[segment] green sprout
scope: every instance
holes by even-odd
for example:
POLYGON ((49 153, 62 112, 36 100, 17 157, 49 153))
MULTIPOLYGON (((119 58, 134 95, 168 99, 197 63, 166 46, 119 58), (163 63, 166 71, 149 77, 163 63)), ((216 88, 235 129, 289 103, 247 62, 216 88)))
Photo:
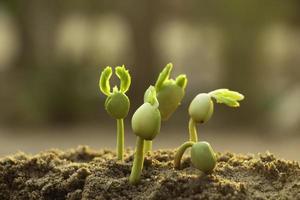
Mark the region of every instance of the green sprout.
POLYGON ((154 87, 150 86, 146 93, 148 94, 144 98, 144 103, 137 109, 132 118, 132 127, 133 131, 137 137, 136 144, 135 154, 132 168, 131 173, 128 181, 132 184, 137 184, 140 180, 141 173, 143 168, 144 158, 144 145, 145 141, 152 141, 160 131, 161 123, 161 115, 158 109, 159 104, 156 97, 156 91, 154 87))
MULTIPOLYGON (((184 96, 187 83, 187 79, 185 74, 181 74, 177 76, 175 80, 169 78, 171 72, 173 67, 172 63, 168 63, 165 67, 159 75, 159 76, 155 84, 155 88, 157 95, 157 99, 159 103, 159 108, 158 108, 160 112, 162 120, 165 121, 169 119, 170 117, 175 111, 180 104, 184 96)), ((152 141, 147 141, 145 144, 145 152, 151 151, 152 149, 152 141)), ((147 90, 144 95, 147 96, 147 90)))
POLYGON ((217 161, 216 155, 210 144, 207 142, 201 141, 203 142, 196 142, 188 141, 181 145, 178 149, 175 155, 174 160, 174 166, 176 169, 180 169, 181 165, 181 160, 184 153, 190 146, 191 148, 191 161, 194 167, 195 167, 206 174, 208 174, 212 173, 214 168, 215 168, 217 161))
POLYGON ((169 77, 173 67, 172 63, 170 63, 166 65, 166 66, 160 74, 156 82, 155 87, 157 94, 157 99, 159 103, 159 110, 161 114, 162 120, 165 121, 170 118, 170 117, 175 111, 180 104, 182 99, 183 99, 185 93, 185 89, 187 84, 187 80, 186 75, 182 74, 181 74, 174 79, 170 79, 169 77))
POLYGON ((123 66, 119 66, 115 68, 115 73, 120 80, 120 88, 114 86, 112 92, 111 90, 109 81, 112 75, 112 68, 108 66, 102 71, 99 82, 100 91, 107 96, 105 103, 105 109, 109 115, 117 120, 117 156, 118 160, 123 160, 124 154, 124 119, 127 115, 129 111, 130 105, 129 99, 125 94, 128 90, 130 86, 131 82, 131 78, 129 73, 126 69, 124 65, 123 66))
POLYGON ((217 103, 221 103, 225 104, 230 107, 239 107, 239 104, 240 105, 238 101, 240 101, 244 99, 243 95, 237 92, 226 89, 218 89, 208 93, 201 93, 196 96, 192 101, 190 104, 189 109, 189 114, 190 118, 189 123, 189 135, 190 139, 189 140, 193 142, 197 142, 198 140, 197 129, 196 125, 198 124, 196 123, 204 123, 208 121, 211 117, 213 113, 214 109, 214 104, 212 100, 213 97, 215 99, 217 103))

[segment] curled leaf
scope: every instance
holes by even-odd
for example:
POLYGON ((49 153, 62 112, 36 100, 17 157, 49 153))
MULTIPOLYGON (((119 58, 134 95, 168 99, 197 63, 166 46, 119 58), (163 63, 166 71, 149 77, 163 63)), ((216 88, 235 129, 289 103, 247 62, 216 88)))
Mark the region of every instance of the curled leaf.
POLYGON ((169 76, 173 67, 172 63, 168 63, 170 64, 167 64, 161 73, 160 73, 155 85, 155 89, 158 91, 160 90, 164 82, 169 79, 169 76))
POLYGON ((183 89, 185 89, 187 84, 187 78, 185 74, 182 74, 178 76, 177 77, 175 81, 177 85, 183 89))
POLYGON ((210 96, 216 99, 217 103, 223 103, 227 105, 227 106, 234 107, 239 107, 240 105, 238 101, 240 101, 244 99, 244 95, 241 94, 235 91, 232 91, 228 89, 218 89, 209 93, 210 96))
POLYGON ((100 90, 103 93, 108 96, 111 94, 110 90, 110 86, 109 81, 112 74, 112 68, 109 66, 107 66, 102 72, 100 76, 99 84, 100 90))
POLYGON ((131 77, 128 70, 127 71, 124 65, 123 66, 119 66, 115 68, 115 72, 116 74, 120 80, 120 90, 123 94, 124 93, 129 89, 131 82, 131 77))

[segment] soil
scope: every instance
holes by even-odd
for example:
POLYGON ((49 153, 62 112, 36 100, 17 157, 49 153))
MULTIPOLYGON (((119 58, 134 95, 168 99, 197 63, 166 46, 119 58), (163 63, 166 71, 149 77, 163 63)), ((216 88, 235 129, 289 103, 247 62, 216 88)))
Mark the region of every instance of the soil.
POLYGON ((0 200, 39 199, 51 200, 68 199, 72 200, 81 199, 183 199, 254 199, 258 200, 265 199, 300 199, 300 170, 299 163, 278 159, 268 152, 260 155, 238 155, 231 153, 218 153, 218 163, 212 175, 205 175, 193 167, 188 157, 183 158, 182 170, 174 170, 173 165, 174 150, 159 150, 146 157, 141 182, 136 187, 128 183, 133 158, 131 150, 127 150, 124 162, 116 161, 114 152, 107 150, 96 151, 84 146, 69 151, 51 150, 42 152, 34 156, 20 153, 0 159, 0 200))

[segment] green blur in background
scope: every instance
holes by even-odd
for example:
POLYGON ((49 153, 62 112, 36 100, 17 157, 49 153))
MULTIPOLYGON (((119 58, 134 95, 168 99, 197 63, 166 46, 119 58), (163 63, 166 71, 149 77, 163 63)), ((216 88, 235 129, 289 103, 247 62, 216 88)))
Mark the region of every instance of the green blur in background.
MULTIPOLYGON (((143 94, 150 84, 154 84, 159 73, 167 63, 172 62, 174 66, 174 74, 185 73, 189 80, 185 97, 181 105, 171 118, 163 126, 156 148, 174 148, 188 137, 187 130, 188 118, 187 109, 190 102, 196 94, 220 88, 228 88, 243 93, 246 98, 237 111, 217 105, 214 119, 200 128, 200 137, 210 140, 215 149, 242 152, 253 152, 269 150, 287 158, 298 159, 294 147, 300 146, 300 67, 300 1, 294 0, 289 1, 257 0, 237 1, 197 0, 187 1, 169 0, 165 1, 151 0, 142 1, 134 0, 125 1, 85 0, 0 0, 0 156, 22 150, 28 152, 35 152, 49 148, 70 148, 82 144, 88 144, 95 148, 112 148, 115 143, 115 124, 107 115, 103 106, 106 97, 97 89, 101 70, 107 65, 114 66, 125 64, 132 76, 132 85, 128 94, 132 104, 130 112, 126 120, 128 142, 125 146, 132 146, 133 134, 129 125, 132 114, 143 101, 143 94)), ((112 83, 119 84, 116 78, 112 83)))

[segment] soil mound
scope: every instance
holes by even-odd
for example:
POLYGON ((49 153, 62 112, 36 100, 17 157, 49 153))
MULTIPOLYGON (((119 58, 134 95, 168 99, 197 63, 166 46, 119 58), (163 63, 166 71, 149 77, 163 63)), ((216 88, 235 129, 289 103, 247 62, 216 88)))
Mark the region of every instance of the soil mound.
POLYGON ((174 150, 159 150, 146 157, 141 181, 139 185, 133 186, 128 183, 133 158, 131 150, 127 150, 124 163, 116 161, 114 152, 107 150, 94 151, 84 146, 69 151, 51 150, 32 155, 20 153, 0 159, 0 200, 13 199, 37 199, 54 200, 67 199, 71 200, 84 199, 207 199, 254 199, 258 200, 265 199, 300 199, 300 170, 299 163, 278 159, 268 152, 262 155, 238 155, 231 153, 218 153, 218 163, 213 174, 206 176, 191 166, 190 158, 183 159, 182 170, 174 170, 173 165, 174 150))

